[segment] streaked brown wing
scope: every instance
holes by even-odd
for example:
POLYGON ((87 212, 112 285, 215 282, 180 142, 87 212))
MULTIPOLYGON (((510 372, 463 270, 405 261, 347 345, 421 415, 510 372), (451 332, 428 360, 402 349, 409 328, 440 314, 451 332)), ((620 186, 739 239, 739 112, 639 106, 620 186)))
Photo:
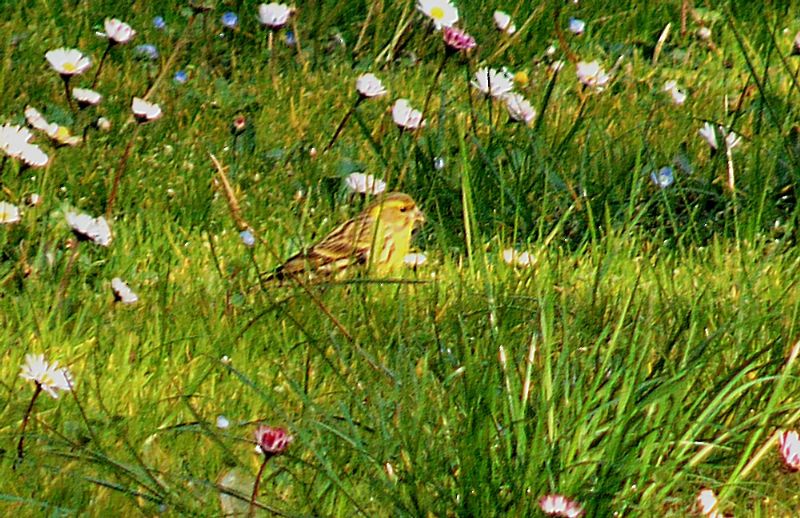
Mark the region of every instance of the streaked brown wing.
POLYGON ((334 272, 344 269, 348 265, 365 261, 371 245, 373 227, 371 219, 363 214, 344 223, 332 231, 321 241, 306 251, 298 253, 291 257, 282 265, 277 268, 268 278, 282 279, 289 275, 299 274, 305 271, 334 272))

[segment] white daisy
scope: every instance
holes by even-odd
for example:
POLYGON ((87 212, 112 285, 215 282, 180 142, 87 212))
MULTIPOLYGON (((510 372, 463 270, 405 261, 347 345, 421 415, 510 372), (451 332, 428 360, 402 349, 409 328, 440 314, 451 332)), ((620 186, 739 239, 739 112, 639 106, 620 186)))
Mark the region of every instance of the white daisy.
POLYGON ((510 15, 503 11, 498 10, 494 12, 493 18, 495 25, 500 32, 504 32, 510 36, 516 32, 516 26, 512 22, 510 15))
POLYGON ((91 60, 76 49, 59 48, 47 52, 45 56, 52 68, 62 76, 67 77, 83 73, 91 66, 91 60))
POLYGON ((723 514, 718 511, 718 500, 712 489, 704 489, 699 492, 696 500, 699 512, 703 516, 709 518, 723 518, 723 514))
POLYGON ((67 222, 76 236, 81 240, 87 240, 104 247, 108 247, 112 240, 111 230, 106 220, 102 216, 95 218, 83 213, 79 213, 72 211, 68 211, 65 215, 67 222))
POLYGON ((72 135, 69 129, 56 123, 50 123, 42 116, 40 112, 31 106, 27 106, 24 112, 27 121, 30 126, 35 129, 43 132, 57 144, 62 145, 74 146, 80 143, 82 139, 72 135))
POLYGON ((104 24, 105 32, 105 36, 109 38, 109 42, 113 44, 123 44, 128 42, 135 36, 136 31, 131 28, 131 26, 117 19, 110 19, 106 18, 104 24))
POLYGON ((102 95, 94 90, 81 88, 72 88, 72 95, 81 107, 94 106, 99 104, 102 99, 102 95))
POLYGON ((386 184, 383 180, 375 178, 373 175, 367 175, 363 173, 352 173, 345 178, 345 184, 350 191, 355 193, 376 195, 386 191, 386 184))
POLYGON ((674 104, 679 105, 683 105, 687 97, 686 93, 681 90, 677 84, 676 80, 670 80, 665 83, 663 90, 671 95, 674 104))
POLYGON ((718 150, 717 131, 724 137, 726 146, 731 150, 738 146, 741 142, 741 137, 733 131, 727 132, 724 127, 720 126, 715 127, 707 121, 699 131, 699 133, 713 150, 718 150))
POLYGON ((58 390, 71 391, 71 381, 70 374, 66 368, 58 368, 58 362, 56 361, 51 365, 46 362, 43 355, 26 354, 25 363, 22 367, 21 377, 34 382, 38 385, 55 399, 59 397, 58 390))
POLYGON ((356 83, 356 89, 362 97, 369 98, 382 96, 386 94, 386 90, 379 79, 373 73, 366 73, 358 76, 356 83))
POLYGON ((606 74, 604 70, 596 60, 592 62, 581 62, 577 63, 576 68, 578 78, 581 83, 587 86, 595 88, 600 92, 610 80, 610 76, 606 74))
POLYGON ((503 261, 510 265, 526 267, 530 266, 533 262, 533 257, 530 253, 526 251, 521 253, 514 249, 505 249, 502 253, 503 261))
POLYGON ((485 94, 496 98, 500 98, 513 90, 513 77, 505 68, 499 71, 495 69, 487 67, 482 67, 475 74, 475 79, 471 82, 472 86, 478 89, 485 94))
POLYGON ((159 105, 145 101, 145 100, 135 96, 132 101, 132 110, 134 115, 139 122, 149 122, 157 119, 161 117, 162 111, 159 105))
POLYGON ((258 16, 261 23, 274 30, 282 28, 288 21, 291 16, 294 12, 294 8, 283 4, 273 2, 268 4, 260 4, 258 8, 258 16))
POLYGON ((584 511, 579 503, 569 499, 562 495, 556 494, 552 494, 541 497, 539 501, 539 506, 544 513, 551 516, 557 516, 567 518, 576 518, 584 515, 584 511))
POLYGON ((128 285, 120 277, 116 277, 111 280, 111 287, 115 300, 127 305, 136 303, 139 299, 136 293, 134 293, 128 285))
POLYGON ((26 106, 24 113, 26 120, 30 126, 34 129, 45 132, 49 130, 50 123, 44 118, 38 110, 30 106, 26 106))
POLYGON ((530 103, 520 94, 510 92, 503 97, 509 114, 512 119, 516 121, 522 122, 529 126, 534 119, 536 114, 535 110, 530 103))
POLYGON ((417 9, 430 18, 433 22, 436 29, 439 30, 444 27, 451 27, 459 20, 458 11, 454 5, 447 0, 418 0, 417 5, 417 9))
POLYGON ((422 119, 423 115, 420 111, 413 109, 410 105, 408 100, 400 98, 396 101, 392 109, 392 114, 394 122, 401 128, 409 130, 414 130, 425 126, 426 122, 422 119))
POLYGON ((0 149, 9 156, 22 161, 25 165, 33 167, 42 167, 48 163, 49 157, 36 145, 29 142, 32 137, 32 133, 25 128, 18 126, 6 125, 0 126, 0 149))
POLYGON ((21 220, 19 208, 17 206, 7 202, 0 202, 0 224, 10 224, 18 222, 21 220))
POLYGON ((415 268, 421 266, 427 262, 427 258, 426 254, 422 253, 408 253, 404 258, 404 264, 410 267, 415 268))

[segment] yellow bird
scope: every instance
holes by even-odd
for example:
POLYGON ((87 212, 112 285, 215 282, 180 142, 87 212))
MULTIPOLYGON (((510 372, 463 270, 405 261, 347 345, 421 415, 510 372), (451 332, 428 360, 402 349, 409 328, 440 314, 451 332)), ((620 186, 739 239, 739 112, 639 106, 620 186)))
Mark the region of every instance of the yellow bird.
POLYGON ((315 273, 326 274, 339 272, 355 264, 368 264, 379 277, 389 274, 403 265, 404 258, 409 251, 411 236, 417 223, 422 224, 425 220, 424 215, 410 196, 399 192, 392 192, 378 199, 371 204, 360 214, 337 227, 324 238, 306 250, 292 256, 267 276, 267 280, 272 279, 283 279, 305 273, 315 273))

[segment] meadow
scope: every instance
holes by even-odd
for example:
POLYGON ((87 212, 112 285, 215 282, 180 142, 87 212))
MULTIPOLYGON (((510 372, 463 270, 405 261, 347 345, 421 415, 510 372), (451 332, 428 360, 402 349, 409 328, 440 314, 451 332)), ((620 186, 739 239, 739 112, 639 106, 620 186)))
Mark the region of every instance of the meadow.
POLYGON ((800 312, 797 187, 800 183, 800 6, 792 2, 591 2, 301 1, 288 10, 236 0, 202 3, 55 0, 2 4, 0 144, 0 510, 8 516, 590 516, 800 516, 799 364, 800 312), (427 218, 413 239, 411 264, 385 277, 355 266, 336 276, 270 281, 265 275, 380 197, 382 189, 410 194, 427 218), (76 48, 86 60, 52 51, 76 48))

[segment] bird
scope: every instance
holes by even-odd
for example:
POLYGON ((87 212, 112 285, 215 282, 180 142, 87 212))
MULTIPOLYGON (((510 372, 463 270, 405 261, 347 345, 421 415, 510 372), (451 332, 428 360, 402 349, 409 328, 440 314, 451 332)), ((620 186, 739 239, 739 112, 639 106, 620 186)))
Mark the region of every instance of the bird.
POLYGON ((360 214, 338 226, 325 237, 310 247, 292 256, 266 276, 266 280, 281 280, 307 273, 311 275, 326 275, 335 274, 357 264, 367 264, 371 271, 380 276, 385 276, 403 265, 404 258, 409 251, 412 233, 416 226, 425 223, 425 217, 410 195, 399 192, 392 192, 376 200, 364 209, 360 214))

